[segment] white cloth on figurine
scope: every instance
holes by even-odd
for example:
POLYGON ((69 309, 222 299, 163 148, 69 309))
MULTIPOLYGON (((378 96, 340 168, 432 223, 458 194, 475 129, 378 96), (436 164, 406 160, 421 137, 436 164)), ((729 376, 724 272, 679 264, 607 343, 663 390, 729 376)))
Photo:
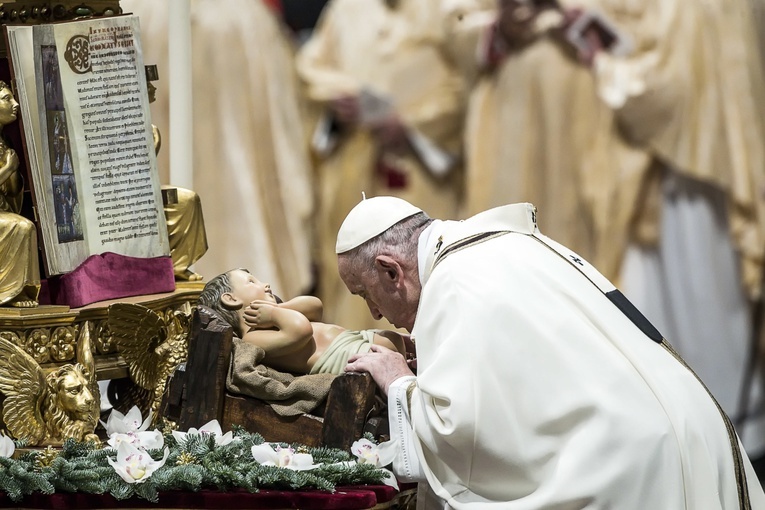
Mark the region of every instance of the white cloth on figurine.
MULTIPOLYGON (((531 206, 518 204, 490 210, 463 222, 436 222, 421 237, 422 296, 412 335, 417 341, 418 373, 411 399, 411 417, 405 419, 406 398, 393 391, 388 402, 392 432, 404 430, 415 447, 401 452, 405 460, 418 458, 433 494, 430 508, 525 510, 599 508, 642 510, 647 508, 708 510, 739 508, 733 458, 726 426, 715 404, 695 377, 659 344, 649 338, 603 294, 609 284, 587 262, 536 232, 531 206), (516 231, 449 254, 429 273, 438 238, 443 237, 442 251, 455 241, 475 233, 507 229, 516 231), (573 266, 579 265, 604 288, 597 287, 573 266), (411 422, 411 429, 396 422, 399 418, 411 422)), ((765 496, 744 453, 753 508, 765 508, 765 496)))

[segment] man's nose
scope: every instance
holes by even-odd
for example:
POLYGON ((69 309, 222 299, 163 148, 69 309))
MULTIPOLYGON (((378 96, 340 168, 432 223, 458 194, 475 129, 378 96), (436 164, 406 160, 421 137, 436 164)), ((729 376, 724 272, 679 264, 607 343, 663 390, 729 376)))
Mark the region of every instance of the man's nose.
POLYGON ((375 320, 381 320, 383 316, 377 308, 377 307, 371 304, 367 303, 371 314, 375 320))

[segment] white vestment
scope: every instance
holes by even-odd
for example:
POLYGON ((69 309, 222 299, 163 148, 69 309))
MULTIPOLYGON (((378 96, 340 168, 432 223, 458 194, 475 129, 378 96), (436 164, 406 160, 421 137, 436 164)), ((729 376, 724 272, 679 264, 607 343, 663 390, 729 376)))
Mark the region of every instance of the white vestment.
MULTIPOLYGON (((540 234, 536 227, 533 205, 519 204, 492 209, 462 222, 435 222, 420 237, 419 262, 422 292, 413 334, 418 352, 418 374, 412 391, 407 395, 411 380, 398 380, 391 388, 389 399, 392 440, 401 447, 393 466, 400 477, 425 480, 441 501, 438 508, 523 510, 562 509, 675 510, 739 509, 733 450, 722 415, 704 387, 666 348, 648 336, 607 297, 618 293, 610 283, 580 257, 540 234), (496 231, 511 232, 451 253, 432 268, 435 254, 472 234, 496 231)), ((753 508, 765 508, 765 495, 735 435, 735 450, 741 454, 739 467, 746 473, 753 508)))

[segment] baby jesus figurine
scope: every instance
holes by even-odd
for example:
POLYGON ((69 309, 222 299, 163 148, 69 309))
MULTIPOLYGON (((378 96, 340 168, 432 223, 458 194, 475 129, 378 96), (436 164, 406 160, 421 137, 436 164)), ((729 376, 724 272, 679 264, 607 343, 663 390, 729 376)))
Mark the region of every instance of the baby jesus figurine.
POLYGON ((260 281, 246 269, 234 269, 213 278, 205 286, 197 302, 214 310, 232 326, 237 335, 245 341, 261 347, 265 351, 264 364, 274 369, 297 374, 331 373, 342 374, 349 358, 352 354, 369 352, 372 343, 396 351, 407 357, 407 343, 402 335, 392 331, 374 330, 350 331, 340 326, 321 322, 324 304, 315 296, 299 296, 283 302, 273 294, 269 284, 260 281))

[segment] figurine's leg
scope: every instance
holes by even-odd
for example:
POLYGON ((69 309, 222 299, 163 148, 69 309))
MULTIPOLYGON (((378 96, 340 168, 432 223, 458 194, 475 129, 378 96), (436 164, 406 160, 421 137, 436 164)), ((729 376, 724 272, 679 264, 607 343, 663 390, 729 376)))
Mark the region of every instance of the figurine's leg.
POLYGON ((203 276, 187 268, 183 270, 175 273, 176 280, 187 281, 199 281, 203 279, 203 276))

